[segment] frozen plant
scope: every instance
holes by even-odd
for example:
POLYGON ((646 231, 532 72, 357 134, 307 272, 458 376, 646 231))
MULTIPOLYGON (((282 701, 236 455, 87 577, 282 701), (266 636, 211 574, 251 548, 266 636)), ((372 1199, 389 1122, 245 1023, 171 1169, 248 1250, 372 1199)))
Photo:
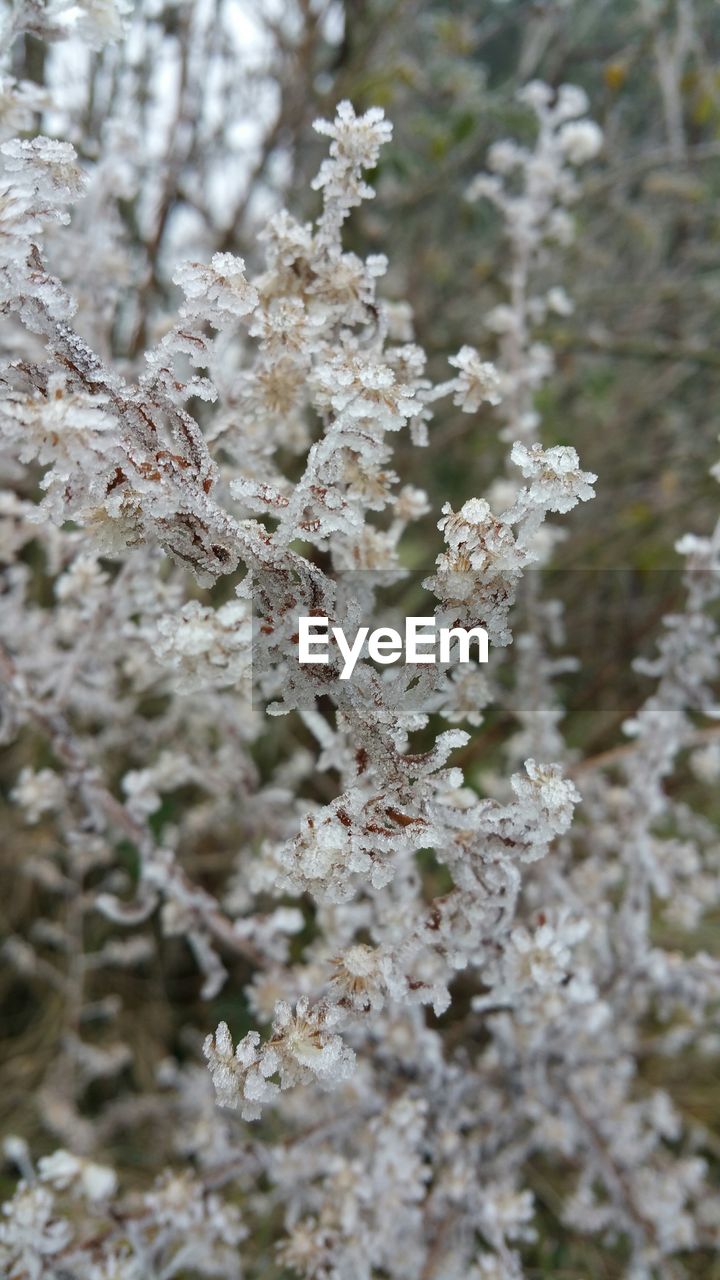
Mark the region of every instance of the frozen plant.
MULTIPOLYGON (((128 149, 122 174, 110 175, 108 153, 41 134, 4 141, 0 204, 0 292, 7 351, 0 380, 0 430, 5 445, 2 548, 7 561, 0 619, 3 731, 19 762, 10 797, 21 818, 23 869, 41 906, 27 935, 4 940, 3 960, 55 1000, 57 1048, 37 1084, 37 1122, 53 1151, 34 1162, 22 1137, 8 1140, 4 1155, 20 1176, 0 1223, 0 1263, 11 1280, 269 1275, 276 1265, 311 1280, 518 1278, 539 1231, 532 1176, 539 1155, 561 1172, 556 1231, 620 1240, 632 1279, 670 1273, 676 1256, 717 1245, 717 1198, 708 1187, 701 1128, 689 1132, 668 1094, 643 1084, 638 1065, 652 1035, 665 1053, 700 1033, 720 992, 720 968, 709 955, 665 949, 652 939, 652 906, 661 902, 692 925, 718 900, 717 839, 698 813, 668 800, 662 785, 680 749, 699 747, 694 717, 711 715, 719 646, 708 609, 716 597, 717 536, 683 543, 690 562, 686 613, 669 621, 652 672, 658 687, 629 726, 627 751, 609 763, 567 760, 556 717, 536 739, 558 751, 509 747, 511 766, 481 793, 461 768, 495 690, 483 675, 464 683, 450 664, 381 672, 361 661, 349 682, 291 659, 298 614, 358 620, 375 601, 374 573, 403 574, 405 532, 429 511, 426 495, 397 476, 392 446, 405 432, 419 449, 442 425, 443 400, 469 415, 497 404, 510 457, 500 492, 443 507, 429 588, 438 622, 484 626, 498 650, 513 643, 516 591, 553 544, 544 521, 593 498, 595 480, 570 445, 542 447, 532 395, 552 365, 529 331, 545 304, 562 313, 572 305, 558 285, 538 301, 530 277, 550 239, 567 239, 575 166, 596 156, 601 140, 580 90, 532 84, 523 94, 539 122, 535 150, 500 143, 475 193, 490 195, 506 217, 511 239, 510 303, 489 322, 502 335, 497 367, 469 344, 447 354, 451 377, 435 384, 404 309, 384 300, 385 255, 359 256, 343 240, 349 214, 375 195, 369 179, 392 132, 380 108, 358 114, 348 101, 315 127, 329 147, 314 184, 321 210, 313 222, 276 208, 258 231, 258 267, 228 249, 226 226, 203 249, 162 262, 127 233, 127 202, 150 181, 148 155, 128 149), (157 1036, 174 1008, 157 975, 182 948, 189 949, 211 1008, 167 1038, 167 1053, 150 1070, 127 994, 152 988, 157 1036), (129 1134, 147 1161, 136 1180, 121 1166, 129 1134), (89 290, 78 243, 95 253, 98 291, 89 290), (510 194, 498 177, 521 173, 524 191, 510 194), (356 596, 341 599, 342 574, 354 575, 356 596), (127 282, 140 312, 128 323, 127 282)), ((49 41, 142 38, 119 5, 14 5, 10 27, 49 41)), ((9 120, 24 120, 32 95, 12 81, 9 120)), ((193 5, 202 67, 211 39, 193 5)))

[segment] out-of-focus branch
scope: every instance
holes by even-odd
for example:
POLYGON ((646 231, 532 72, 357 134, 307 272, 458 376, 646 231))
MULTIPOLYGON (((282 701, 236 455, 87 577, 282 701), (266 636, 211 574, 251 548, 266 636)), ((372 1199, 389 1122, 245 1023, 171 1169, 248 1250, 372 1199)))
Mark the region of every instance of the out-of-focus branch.
MULTIPOLYGON (((155 852, 155 842, 149 827, 134 816, 106 787, 97 770, 90 765, 80 744, 63 714, 38 699, 24 674, 20 671, 8 650, 0 643, 0 677, 7 687, 10 696, 49 740, 56 756, 67 768, 66 779, 89 818, 95 825, 99 810, 109 825, 119 831, 137 847, 140 854, 148 858, 155 852)), ((230 918, 226 916, 208 893, 194 885, 180 866, 174 861, 168 872, 183 899, 192 897, 199 907, 203 924, 215 940, 232 952, 261 966, 264 958, 248 940, 238 935, 230 918)))
POLYGON ((541 334, 557 352, 610 356, 614 358, 658 362, 692 363, 714 369, 720 369, 720 352, 711 349, 657 341, 646 342, 628 338, 612 338, 603 334, 583 333, 576 330, 561 330, 553 328, 541 334))

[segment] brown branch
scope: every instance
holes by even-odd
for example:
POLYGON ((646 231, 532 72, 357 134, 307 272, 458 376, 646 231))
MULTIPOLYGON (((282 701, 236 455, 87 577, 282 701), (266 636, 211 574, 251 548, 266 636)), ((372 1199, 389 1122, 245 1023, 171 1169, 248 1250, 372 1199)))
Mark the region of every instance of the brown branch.
MULTIPOLYGON (((567 767, 565 771, 568 777, 575 777, 585 772, 612 766, 616 763, 630 757, 641 748, 637 742, 631 742, 602 752, 567 767)), ((688 736, 683 744, 683 748, 698 746, 714 740, 720 733, 720 725, 699 730, 688 736)))
POLYGON ((617 339, 589 334, 577 335, 569 330, 552 329, 546 333, 540 332, 540 336, 549 342, 557 352, 582 354, 613 357, 618 359, 668 363, 690 363, 713 369, 720 370, 720 352, 711 348, 678 345, 661 341, 641 342, 631 339, 617 339))

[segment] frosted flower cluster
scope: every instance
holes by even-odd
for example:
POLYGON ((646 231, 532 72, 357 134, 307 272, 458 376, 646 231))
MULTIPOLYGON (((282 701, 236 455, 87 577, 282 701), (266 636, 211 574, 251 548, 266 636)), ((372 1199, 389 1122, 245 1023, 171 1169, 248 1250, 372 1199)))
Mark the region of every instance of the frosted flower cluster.
POLYGON ((490 362, 481 360, 476 350, 468 346, 464 346, 455 357, 450 357, 449 363, 460 371, 454 401, 464 412, 475 413, 483 401, 495 405, 499 404, 501 399, 500 391, 501 381, 495 368, 490 362))
MULTIPOLYGON (((0 153, 0 306, 7 343, 0 380, 0 430, 7 459, 0 508, 8 560, 0 622, 3 739, 17 745, 16 806, 24 875, 44 905, 27 936, 2 941, 3 964, 52 995, 58 1047, 38 1090, 34 1124, 48 1153, 36 1161, 21 1137, 7 1139, 4 1159, 19 1176, 0 1217, 0 1270, 11 1279, 135 1280, 178 1276, 239 1277, 279 1266, 307 1280, 518 1280, 547 1214, 575 1235, 618 1241, 628 1280, 675 1274, 676 1255, 718 1247, 719 1203, 710 1179, 708 1135, 639 1072, 649 1042, 666 1055, 703 1037, 720 999, 720 964, 693 944, 664 948, 655 920, 694 928, 720 901, 717 832, 665 785, 683 751, 698 782, 716 780, 718 759, 697 724, 717 717, 719 536, 684 539, 686 597, 645 668, 654 683, 614 760, 577 762, 563 740, 546 637, 558 629, 557 609, 538 595, 532 617, 516 606, 525 571, 548 558, 559 529, 545 522, 593 499, 596 480, 571 446, 542 444, 534 393, 552 371, 552 355, 532 331, 540 316, 572 313, 562 285, 534 293, 540 259, 571 233, 567 208, 580 193, 573 168, 598 156, 602 141, 580 89, 530 84, 520 96, 538 126, 534 147, 499 141, 473 191, 496 205, 508 236, 506 295, 486 320, 496 362, 468 344, 446 354, 451 376, 434 383, 405 303, 386 301, 388 258, 347 249, 347 217, 375 194, 368 180, 393 132, 380 107, 358 114, 348 101, 314 127, 329 147, 313 186, 320 212, 312 222, 272 209, 245 260, 229 250, 227 224, 211 244, 165 263, 158 251, 168 210, 135 146, 142 121, 113 119, 104 150, 46 137, 8 138, 0 153), (427 494, 399 476, 407 450, 442 435, 444 411, 498 416, 509 467, 493 493, 442 506, 430 577, 435 622, 485 626, 501 658, 511 643, 520 653, 514 685, 501 671, 359 664, 352 682, 290 660, 298 614, 359 619, 377 603, 372 569, 402 579, 407 531, 430 512, 427 494), (483 770, 474 769, 487 707, 513 711, 519 730, 483 770), (152 1033, 171 1047, 155 1071, 133 1025, 131 999, 138 989, 154 993, 152 1033), (198 982, 194 1022, 175 1026, 166 956, 183 956, 182 983, 198 982), (149 1164, 129 1178, 106 1155, 121 1138, 149 1164), (558 1172, 557 1202, 537 1212, 540 1161, 558 1172), (152 197, 137 205, 137 241, 128 230, 127 201, 146 184, 152 197), (160 314, 142 305, 159 281, 160 314), (354 575, 351 600, 340 601, 342 575, 354 575)), ((68 38, 119 42, 132 16, 119 3, 14 5, 12 23, 52 45, 68 38)), ((7 75, 2 125, 24 131, 29 92, 7 75)), ((203 191, 186 176, 187 209, 202 208, 203 191)), ((213 33, 204 27, 192 50, 199 60, 213 33)))
POLYGON ((178 672, 178 689, 189 691, 215 685, 237 684, 247 679, 252 627, 248 604, 245 600, 232 601, 216 609, 201 605, 199 601, 191 600, 175 613, 161 615, 157 620, 153 650, 159 661, 178 672))

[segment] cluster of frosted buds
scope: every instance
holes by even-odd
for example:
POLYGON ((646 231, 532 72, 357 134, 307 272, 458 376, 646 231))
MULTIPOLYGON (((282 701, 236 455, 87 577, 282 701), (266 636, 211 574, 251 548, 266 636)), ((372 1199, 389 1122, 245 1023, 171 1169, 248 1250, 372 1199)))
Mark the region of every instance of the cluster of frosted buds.
POLYGON ((503 646, 510 642, 508 618, 524 568, 538 559, 532 543, 547 512, 565 512, 594 496, 593 484, 597 477, 580 469, 577 452, 571 447, 555 447, 545 451, 536 443, 531 449, 516 441, 510 457, 532 483, 516 493, 514 504, 501 515, 495 515, 484 499, 471 499, 455 514, 447 503, 439 526, 449 549, 437 558, 437 575, 426 584, 441 598, 447 612, 460 614, 467 624, 484 626, 492 643, 503 646))
POLYGON ((252 312, 258 303, 258 291, 246 280, 244 260, 227 253, 214 255, 209 266, 198 263, 185 263, 175 272, 174 280, 183 290, 186 299, 180 314, 191 319, 204 318, 215 328, 221 329, 252 312))
POLYGON ((252 647, 252 623, 247 600, 238 599, 214 609, 195 600, 187 602, 176 612, 159 617, 156 624, 157 635, 153 642, 153 650, 159 661, 176 672, 177 689, 188 692, 212 686, 236 685, 249 678, 252 647))
POLYGON ((339 104, 335 121, 318 120, 315 124, 316 131, 332 139, 330 149, 330 158, 325 160, 313 185, 315 189, 323 191, 326 208, 320 223, 321 237, 332 239, 352 208, 374 196, 374 191, 362 178, 363 170, 372 169, 377 165, 381 146, 392 137, 392 125, 384 119, 384 111, 374 107, 358 119, 350 102, 345 101, 339 104))
POLYGON ((467 345, 462 347, 456 356, 449 359, 449 363, 460 371, 456 379, 456 388, 453 403, 467 413, 475 413, 484 401, 495 406, 501 402, 501 379, 494 365, 487 361, 483 361, 475 349, 467 345))
POLYGON ((602 148, 603 136, 598 124, 585 117, 589 104, 583 89, 563 84, 556 92, 542 82, 533 82, 519 91, 519 100, 531 108, 537 120, 537 136, 532 149, 508 140, 493 144, 488 155, 489 172, 475 177, 468 190, 469 200, 490 199, 502 218, 504 234, 509 242, 510 261, 506 276, 508 299, 491 310, 484 319, 488 328, 499 336, 500 390, 503 398, 504 440, 534 439, 539 420, 534 401, 534 394, 553 370, 551 347, 533 337, 533 329, 549 315, 564 317, 572 314, 573 304, 562 287, 554 285, 542 292, 534 291, 532 277, 542 263, 545 246, 553 243, 568 244, 575 230, 568 209, 580 192, 573 170, 595 158, 602 148))
POLYGON ((227 1024, 221 1022, 214 1035, 206 1037, 204 1050, 220 1105, 241 1110, 244 1119, 256 1119, 261 1113, 262 1105, 275 1099, 281 1090, 312 1081, 335 1085, 351 1074, 355 1057, 334 1029, 341 1017, 340 1009, 326 1002, 319 1002, 312 1006, 304 997, 297 1004, 294 1011, 282 1000, 276 1007, 271 1039, 261 1044, 258 1032, 249 1032, 235 1049, 227 1024), (278 1076, 279 1084, 272 1080, 278 1076))
POLYGON ((508 235, 534 251, 545 237, 566 243, 572 235, 572 227, 564 208, 577 197, 577 187, 571 167, 584 164, 597 156, 603 145, 602 131, 594 121, 584 118, 589 106, 586 93, 575 85, 562 85, 556 92, 547 85, 536 81, 524 87, 518 95, 520 101, 534 110, 538 125, 538 135, 534 148, 530 149, 509 140, 494 144, 488 155, 488 166, 492 175, 478 175, 467 192, 470 199, 489 198, 502 210, 508 221, 508 235), (503 179, 512 179, 520 170, 524 187, 517 196, 504 186, 503 179))

